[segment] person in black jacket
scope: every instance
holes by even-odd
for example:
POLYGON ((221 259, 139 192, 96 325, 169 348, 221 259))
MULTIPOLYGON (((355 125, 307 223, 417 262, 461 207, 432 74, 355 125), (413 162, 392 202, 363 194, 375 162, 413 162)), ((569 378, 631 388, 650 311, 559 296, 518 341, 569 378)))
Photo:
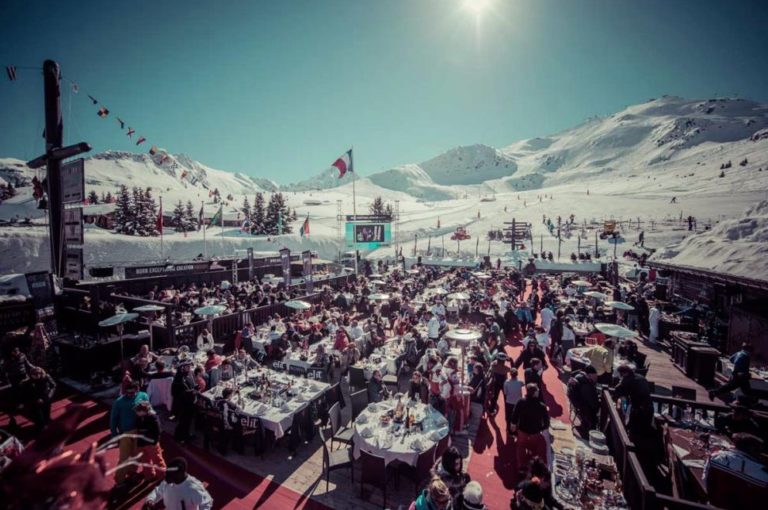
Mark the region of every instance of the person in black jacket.
POLYGON ((144 466, 142 470, 142 475, 149 481, 161 480, 164 478, 166 465, 163 455, 163 451, 160 445, 160 424, 158 416, 152 408, 151 404, 147 401, 140 401, 134 408, 136 415, 136 433, 143 437, 138 439, 137 445, 138 445, 137 453, 141 454, 139 460, 144 466))
POLYGON ((545 458, 547 445, 543 432, 549 429, 550 419, 547 407, 539 397, 539 388, 534 384, 528 384, 526 388, 526 396, 518 402, 513 411, 510 422, 512 432, 517 432, 517 465, 523 468, 528 465, 529 459, 536 455, 545 458))
POLYGON ((53 379, 40 367, 34 367, 29 371, 30 376, 22 385, 22 391, 25 398, 26 406, 38 432, 42 430, 50 421, 51 403, 56 389, 56 385, 53 379))
POLYGON ((527 345, 525 349, 521 352, 514 364, 515 368, 519 368, 521 364, 526 370, 532 366, 533 359, 537 359, 541 361, 543 370, 547 369, 547 365, 545 361, 545 354, 535 341, 531 341, 527 345))
POLYGON ((534 384, 540 389, 540 395, 543 388, 543 383, 542 374, 543 370, 542 365, 542 361, 537 358, 533 358, 530 363, 530 367, 524 370, 524 381, 526 385, 530 384, 534 384))
POLYGON ((194 438, 190 436, 190 429, 195 413, 195 405, 197 397, 197 387, 191 372, 192 363, 188 361, 180 364, 177 372, 172 383, 172 392, 175 414, 178 419, 177 426, 174 435, 175 441, 183 443, 194 438))
MULTIPOLYGON (((647 381, 642 375, 636 374, 633 368, 629 365, 621 365, 618 369, 621 379, 615 390, 614 394, 616 398, 623 398, 627 399, 630 406, 629 419, 627 427, 631 439, 638 438, 642 438, 647 435, 651 428, 654 411, 652 405, 650 387, 647 381)), ((622 405, 618 401, 616 405, 622 405)))
POLYGON ((568 382, 567 394, 571 404, 574 408, 580 422, 579 428, 579 432, 582 437, 586 437, 589 431, 594 429, 597 424, 597 419, 600 405, 599 401, 597 385, 597 372, 595 368, 589 365, 582 371, 578 371, 574 372, 568 382))

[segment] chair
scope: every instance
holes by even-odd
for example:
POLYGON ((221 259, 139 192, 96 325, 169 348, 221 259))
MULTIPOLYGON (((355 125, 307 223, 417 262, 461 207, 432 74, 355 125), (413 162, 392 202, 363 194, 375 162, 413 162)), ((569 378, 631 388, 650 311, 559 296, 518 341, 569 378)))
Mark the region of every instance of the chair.
POLYGON ((289 365, 288 370, 289 374, 294 376, 303 377, 307 375, 307 369, 304 367, 296 365, 289 365))
POLYGON ((326 492, 328 492, 330 472, 336 470, 349 468, 353 483, 354 481, 354 467, 352 457, 352 448, 350 447, 330 452, 328 448, 324 432, 320 428, 319 433, 321 440, 323 451, 323 469, 326 479, 326 492))
POLYGON ((306 371, 306 375, 308 379, 310 379, 323 382, 327 382, 328 378, 328 373, 325 368, 313 367, 309 367, 306 371))
POLYGON ((259 454, 263 457, 265 443, 263 426, 260 418, 251 416, 242 415, 238 415, 239 422, 241 426, 241 432, 243 436, 243 441, 244 443, 246 438, 253 437, 254 453, 259 454))
POLYGON ((360 367, 349 366, 349 384, 350 388, 358 389, 366 387, 366 382, 364 374, 364 369, 360 367))
POLYGON ((365 408, 369 404, 368 397, 368 393, 367 389, 364 389, 351 394, 350 397, 352 409, 352 421, 354 421, 365 408))
POLYGON ((671 387, 672 397, 695 401, 696 399, 696 389, 687 387, 675 386, 674 385, 671 387))
POLYGON ((382 377, 382 383, 386 386, 394 386, 394 391, 395 393, 399 392, 399 380, 404 364, 401 364, 395 374, 387 374, 382 377))
POLYGON ((361 500, 363 496, 364 485, 371 485, 382 490, 383 494, 383 508, 387 508, 387 486, 391 478, 392 472, 387 466, 383 457, 379 457, 361 450, 359 461, 361 465, 361 500))
POLYGON ((442 457, 442 456, 448 448, 450 443, 450 433, 444 437, 444 438, 440 439, 435 448, 435 455, 434 459, 436 460, 442 457))
POLYGON ((435 463, 436 459, 435 455, 437 450, 437 443, 429 449, 419 455, 416 466, 403 463, 398 464, 398 478, 401 473, 404 473, 406 477, 413 481, 416 495, 426 479, 430 478, 432 469, 435 463))
POLYGON ((332 435, 331 440, 331 448, 333 448, 335 442, 351 445, 353 444, 354 429, 350 422, 342 423, 342 419, 340 404, 337 402, 330 407, 329 414, 329 419, 331 426, 331 431, 332 435))

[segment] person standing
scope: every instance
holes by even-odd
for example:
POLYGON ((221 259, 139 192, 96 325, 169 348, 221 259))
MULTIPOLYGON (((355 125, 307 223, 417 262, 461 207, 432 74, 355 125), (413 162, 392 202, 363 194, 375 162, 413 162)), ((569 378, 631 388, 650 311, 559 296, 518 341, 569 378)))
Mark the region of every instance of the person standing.
POLYGON ((548 446, 544 434, 548 429, 550 424, 550 417, 546 406, 539 397, 539 388, 534 384, 528 384, 526 388, 526 396, 518 402, 513 411, 511 419, 511 430, 518 433, 517 448, 517 463, 518 469, 523 470, 528 464, 529 459, 537 455, 544 459, 547 455, 546 450, 548 446))
POLYGON ((143 506, 143 510, 152 510, 160 508, 159 503, 167 510, 212 510, 213 500, 201 481, 187 473, 187 461, 180 457, 170 461, 164 480, 149 494, 143 506))
POLYGON ((743 343, 740 351, 733 354, 728 360, 734 365, 729 380, 725 384, 713 390, 709 390, 709 397, 712 401, 716 395, 739 388, 745 395, 751 394, 750 377, 751 379, 750 367, 753 348, 751 344, 743 343))
POLYGON ((190 435, 190 428, 194 417, 196 398, 197 400, 197 385, 191 373, 192 364, 189 360, 179 365, 179 369, 174 377, 172 384, 172 392, 175 411, 178 421, 174 435, 175 440, 182 443, 192 439, 190 435))
POLYGON ((14 346, 4 361, 4 367, 7 378, 10 384, 10 408, 9 412, 10 418, 10 424, 13 428, 16 424, 15 415, 16 411, 23 402, 23 383, 29 378, 29 373, 34 366, 20 350, 18 346, 14 346))
POLYGON ((512 416, 515 406, 522 398, 522 390, 524 385, 518 378, 518 372, 516 368, 512 368, 509 373, 509 378, 505 381, 503 389, 505 400, 505 417, 507 432, 509 435, 511 432, 511 422, 512 416))
POLYGON ((659 324, 661 316, 661 313, 655 302, 650 309, 648 315, 648 319, 649 343, 654 346, 658 341, 659 335, 659 324))
MULTIPOLYGON (((124 394, 114 401, 110 415, 110 430, 113 437, 125 434, 135 434, 137 427, 137 415, 135 411, 136 405, 143 401, 149 401, 148 394, 140 392, 138 383, 134 381, 126 386, 124 394)), ((131 457, 135 456, 138 448, 136 439, 131 437, 120 437, 119 442, 119 455, 118 466, 131 457)), ((135 471, 135 466, 125 466, 116 471, 115 480, 117 484, 124 483, 135 471)))
POLYGON ((56 388, 56 384, 49 374, 46 373, 43 368, 35 366, 30 371, 30 376, 23 384, 23 391, 27 404, 27 408, 38 432, 42 430, 50 421, 51 404, 56 388))
POLYGON ((586 438, 589 431, 594 429, 597 424, 598 413, 600 404, 597 386, 598 375, 595 367, 588 365, 581 371, 577 371, 572 374, 567 385, 567 395, 571 404, 579 418, 580 424, 578 429, 582 438, 586 438))
POLYGON ((643 443, 642 439, 647 435, 651 428, 654 411, 652 405, 650 387, 647 381, 642 375, 636 374, 632 366, 625 364, 618 367, 618 372, 621 379, 615 390, 614 394, 617 399, 617 407, 622 405, 621 399, 626 399, 629 406, 629 419, 627 427, 631 439, 637 444, 643 443))
POLYGON ((137 417, 136 424, 136 428, 137 434, 144 437, 137 439, 137 452, 141 454, 140 462, 151 467, 143 467, 142 474, 149 481, 161 480, 164 476, 166 466, 163 455, 163 451, 160 445, 160 424, 158 416, 154 411, 149 401, 141 401, 134 408, 137 417))

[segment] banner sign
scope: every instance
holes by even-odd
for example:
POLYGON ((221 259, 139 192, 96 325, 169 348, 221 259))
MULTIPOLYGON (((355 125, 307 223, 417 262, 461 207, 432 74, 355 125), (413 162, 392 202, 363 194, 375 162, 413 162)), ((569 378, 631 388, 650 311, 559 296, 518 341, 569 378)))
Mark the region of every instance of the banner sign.
POLYGON ((362 222, 379 222, 384 223, 392 221, 391 215, 363 215, 360 214, 356 215, 346 215, 346 222, 355 222, 353 221, 362 222))
POLYGON ((79 281, 83 279, 83 249, 80 247, 75 247, 67 246, 65 249, 65 272, 64 277, 74 280, 79 281))
POLYGON ((39 310, 53 305, 53 289, 50 272, 40 271, 42 272, 27 273, 25 276, 34 307, 39 310))
POLYGON ((290 286, 291 282, 290 261, 290 250, 286 248, 280 249, 280 255, 282 268, 283 278, 286 287, 290 286))
MULTIPOLYGON (((185 263, 125 267, 125 279, 146 277, 156 275, 172 275, 191 272, 228 271, 232 271, 233 260, 227 259, 228 260, 207 261, 197 261, 185 263)), ((262 258, 253 258, 251 251, 246 259, 242 260, 238 263, 238 268, 249 269, 252 260, 253 268, 274 267, 282 267, 282 256, 262 258)), ((289 261, 299 261, 299 255, 289 256, 289 261)))
POLYGON ((345 230, 346 247, 353 247, 356 245, 358 249, 369 250, 378 248, 382 246, 387 246, 391 244, 391 223, 359 223, 347 222, 345 230))
POLYGON ((303 274, 305 281, 307 292, 310 293, 313 291, 312 264, 312 254, 310 250, 305 250, 307 251, 302 252, 303 266, 303 274))
POLYGON ((64 209, 63 219, 64 223, 64 236, 65 244, 81 246, 84 242, 83 231, 83 215, 81 207, 64 209))
POLYGON ((28 327, 34 325, 37 319, 35 309, 31 303, 28 302, 24 303, 9 303, 0 307, 0 334, 23 327, 28 327))
POLYGON ((63 204, 81 204, 85 201, 84 178, 84 159, 80 158, 61 165, 61 196, 63 204))

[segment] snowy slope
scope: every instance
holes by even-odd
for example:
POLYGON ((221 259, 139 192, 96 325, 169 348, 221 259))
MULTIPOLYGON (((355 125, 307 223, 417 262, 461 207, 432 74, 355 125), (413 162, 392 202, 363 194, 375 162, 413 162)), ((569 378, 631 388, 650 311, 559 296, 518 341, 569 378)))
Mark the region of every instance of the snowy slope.
POLYGON ((700 233, 668 246, 653 256, 652 260, 672 264, 700 268, 744 277, 760 279, 768 281, 768 200, 764 200, 745 212, 742 217, 723 221, 710 230, 700 233))

